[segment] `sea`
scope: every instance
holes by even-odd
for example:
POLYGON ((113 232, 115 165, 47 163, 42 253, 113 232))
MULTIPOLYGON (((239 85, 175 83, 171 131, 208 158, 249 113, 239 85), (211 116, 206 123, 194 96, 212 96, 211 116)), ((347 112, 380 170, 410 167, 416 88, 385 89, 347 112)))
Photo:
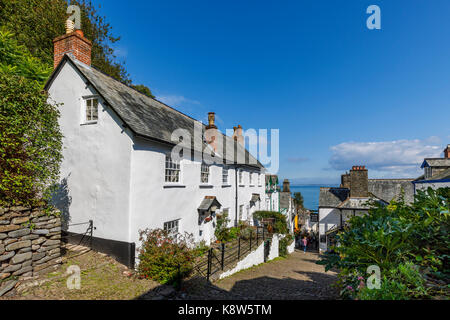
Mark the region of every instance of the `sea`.
POLYGON ((319 196, 320 188, 323 187, 338 187, 338 185, 291 185, 290 187, 292 195, 296 192, 300 192, 302 195, 304 199, 304 207, 308 209, 314 210, 318 210, 319 202, 319 196))

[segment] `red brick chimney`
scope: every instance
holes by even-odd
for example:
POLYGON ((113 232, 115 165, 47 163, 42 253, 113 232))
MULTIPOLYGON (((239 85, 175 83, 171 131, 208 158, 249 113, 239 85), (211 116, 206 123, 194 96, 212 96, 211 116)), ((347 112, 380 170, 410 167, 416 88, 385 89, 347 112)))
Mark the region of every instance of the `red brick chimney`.
POLYGON ((53 40, 54 46, 54 68, 56 68, 66 53, 73 58, 87 65, 91 66, 91 58, 92 42, 84 37, 82 30, 75 30, 59 37, 58 37, 53 40))
POLYGON ((450 144, 448 144, 446 148, 445 150, 444 148, 444 158, 445 158, 449 159, 450 157, 450 144))
POLYGON ((237 141, 243 146, 244 146, 244 142, 243 129, 241 125, 238 125, 238 127, 233 127, 234 131, 232 138, 237 141))
POLYGON ((218 132, 217 127, 215 124, 215 113, 213 112, 209 112, 208 115, 208 124, 206 128, 205 134, 206 142, 211 145, 215 152, 217 152, 218 143, 217 138, 218 140, 218 132))

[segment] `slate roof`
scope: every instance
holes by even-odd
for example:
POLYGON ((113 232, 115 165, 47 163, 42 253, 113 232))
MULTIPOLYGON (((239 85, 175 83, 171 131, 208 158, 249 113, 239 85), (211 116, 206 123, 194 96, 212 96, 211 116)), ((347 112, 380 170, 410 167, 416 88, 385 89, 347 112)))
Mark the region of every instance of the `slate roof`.
POLYGON ((326 188, 322 187, 320 188, 319 199, 319 207, 332 207, 332 208, 336 207, 342 202, 348 198, 349 194, 349 189, 345 188, 326 188))
POLYGON ((432 167, 449 167, 450 169, 450 158, 425 158, 423 164, 422 162, 421 168, 423 168, 427 166, 432 167))
MULTIPOLYGON (((59 71, 66 62, 70 62, 88 81, 131 130, 136 136, 174 145, 178 143, 171 140, 172 132, 178 129, 186 129, 191 135, 192 139, 191 149, 200 152, 207 146, 203 141, 202 149, 194 144, 194 124, 199 124, 205 131, 205 125, 198 121, 155 99, 153 99, 122 83, 90 66, 81 63, 67 55, 65 55, 61 62, 52 74, 45 87, 48 90, 59 71)), ((249 165, 253 167, 263 168, 262 164, 257 160, 241 145, 232 138, 222 134, 224 138, 223 149, 218 151, 218 156, 231 162, 249 165), (234 158, 226 152, 227 144, 231 150, 234 146, 234 158)))
POLYGON ((288 209, 289 208, 289 204, 292 198, 291 193, 289 192, 280 192, 280 208, 288 209))
POLYGON ((261 200, 260 197, 260 195, 258 194, 254 194, 256 193, 252 194, 252 196, 250 202, 256 203, 256 202, 261 200))
POLYGON ((414 190, 413 179, 368 179, 368 189, 369 193, 382 200, 388 203, 393 199, 397 199, 400 195, 402 190, 404 191, 404 199, 406 203, 412 203, 414 199, 414 190))
POLYGON ((218 207, 219 209, 221 206, 221 205, 218 201, 215 196, 205 196, 200 205, 198 208, 198 211, 208 211, 214 205, 218 207))
POLYGON ((416 183, 427 183, 425 182, 430 181, 443 180, 450 179, 450 168, 434 175, 430 178, 428 179, 424 179, 424 176, 419 177, 415 182, 416 183))
POLYGON ((367 210, 371 208, 370 201, 374 201, 382 204, 386 204, 388 203, 384 201, 376 198, 349 198, 347 199, 337 206, 337 208, 344 209, 358 209, 367 210))

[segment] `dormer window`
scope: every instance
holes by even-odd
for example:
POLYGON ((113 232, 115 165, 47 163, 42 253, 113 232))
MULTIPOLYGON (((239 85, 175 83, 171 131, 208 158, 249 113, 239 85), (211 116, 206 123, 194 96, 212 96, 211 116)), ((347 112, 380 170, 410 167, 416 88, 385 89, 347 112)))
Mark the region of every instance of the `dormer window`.
POLYGON ((98 121, 98 98, 90 98, 85 100, 85 123, 94 123, 98 121))

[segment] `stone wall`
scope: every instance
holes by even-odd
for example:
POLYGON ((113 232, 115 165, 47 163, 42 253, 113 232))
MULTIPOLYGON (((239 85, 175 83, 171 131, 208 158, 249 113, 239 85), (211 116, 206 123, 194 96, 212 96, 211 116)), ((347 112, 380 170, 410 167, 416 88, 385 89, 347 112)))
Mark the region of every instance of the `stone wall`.
POLYGON ((48 273, 57 269, 61 263, 61 220, 58 212, 54 212, 47 214, 42 207, 29 207, 16 206, 12 207, 0 207, 0 297, 12 289, 22 280, 31 279, 40 275, 48 273))

